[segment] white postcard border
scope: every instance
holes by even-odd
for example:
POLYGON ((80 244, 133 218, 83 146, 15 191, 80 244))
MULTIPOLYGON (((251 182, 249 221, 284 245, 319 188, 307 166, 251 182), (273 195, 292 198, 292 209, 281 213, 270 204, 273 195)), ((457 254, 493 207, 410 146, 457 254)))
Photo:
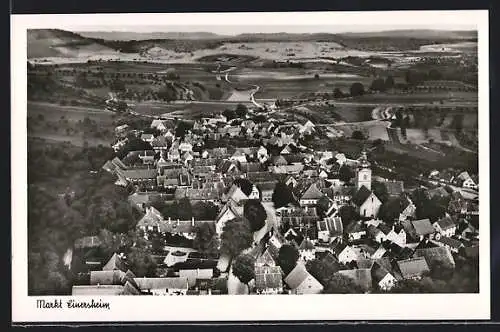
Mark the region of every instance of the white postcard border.
POLYGON ((302 320, 457 320, 490 318, 490 295, 489 158, 489 63, 488 12, 484 10, 464 11, 323 12, 287 13, 231 13, 119 14, 36 15, 12 15, 11 20, 11 53, 12 107, 11 112, 12 222, 12 321, 16 322, 165 321, 197 322, 202 321, 267 321, 302 320), (390 21, 394 28, 410 24, 441 25, 470 23, 478 28, 479 76, 479 121, 480 227, 481 231, 480 250, 480 294, 410 294, 300 295, 240 296, 236 295, 218 296, 172 296, 160 297, 144 296, 82 297, 38 296, 28 297, 27 292, 27 170, 26 88, 27 78, 26 29, 31 28, 61 28, 78 25, 137 25, 161 25, 168 21, 170 25, 183 25, 193 19, 199 25, 288 25, 291 21, 295 25, 379 25, 390 21), (110 309, 36 309, 36 299, 89 300, 110 302, 110 309))

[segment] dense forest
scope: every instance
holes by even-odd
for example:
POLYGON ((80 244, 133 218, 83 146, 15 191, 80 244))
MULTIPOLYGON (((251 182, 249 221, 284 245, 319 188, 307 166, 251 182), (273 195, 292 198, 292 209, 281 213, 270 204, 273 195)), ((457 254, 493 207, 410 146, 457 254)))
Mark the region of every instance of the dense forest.
POLYGON ((90 174, 89 170, 98 168, 113 152, 106 147, 79 148, 65 144, 49 144, 36 142, 29 144, 28 153, 28 238, 29 248, 28 267, 29 271, 28 289, 30 295, 59 294, 69 294, 73 276, 63 263, 64 255, 78 237, 90 235, 99 235, 105 230, 117 234, 130 232, 138 218, 137 212, 133 210, 127 201, 128 192, 126 188, 114 186, 114 177, 104 171, 90 174), (55 180, 65 181, 69 187, 59 192, 54 187, 55 180))

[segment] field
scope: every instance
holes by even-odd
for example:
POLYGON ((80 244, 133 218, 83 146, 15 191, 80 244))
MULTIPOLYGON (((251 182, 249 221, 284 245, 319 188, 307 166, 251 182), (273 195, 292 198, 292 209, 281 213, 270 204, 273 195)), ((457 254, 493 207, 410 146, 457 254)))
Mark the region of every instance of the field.
POLYGON ((335 88, 339 88, 347 93, 352 83, 360 82, 366 85, 370 84, 372 79, 368 77, 365 77, 353 74, 344 74, 300 69, 292 68, 284 69, 252 70, 245 69, 236 71, 229 75, 230 80, 250 84, 256 84, 261 88, 255 96, 258 99, 299 97, 308 93, 323 93, 325 92, 332 93, 335 88), (319 78, 315 78, 315 74, 319 74, 319 78))
POLYGON ((96 146, 101 144, 108 147, 112 141, 113 135, 113 113, 98 109, 94 109, 85 107, 65 106, 54 104, 34 102, 28 102, 27 110, 28 118, 28 137, 42 139, 55 142, 70 142, 76 146, 83 146, 87 144, 90 146, 96 146))
POLYGON ((175 103, 151 102, 143 102, 137 103, 133 106, 133 111, 140 114, 158 116, 165 114, 174 117, 180 117, 188 119, 195 117, 207 116, 213 114, 221 113, 226 109, 235 109, 237 102, 231 103, 216 102, 196 103, 175 103))

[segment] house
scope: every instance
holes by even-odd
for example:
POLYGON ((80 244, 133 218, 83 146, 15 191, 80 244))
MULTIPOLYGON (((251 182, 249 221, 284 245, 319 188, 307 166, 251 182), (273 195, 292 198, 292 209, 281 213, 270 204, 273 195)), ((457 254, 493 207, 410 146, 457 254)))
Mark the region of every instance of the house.
POLYGON ((389 195, 389 197, 399 197, 404 191, 404 182, 402 181, 398 181, 394 180, 392 181, 387 181, 383 182, 386 188, 389 195))
POLYGON ((361 216, 368 217, 372 217, 372 218, 377 216, 382 203, 375 194, 366 187, 362 186, 357 192, 354 196, 352 200, 355 205, 358 212, 361 216))
POLYGON ((218 215, 215 221, 217 234, 222 234, 223 230, 224 227, 227 221, 238 217, 242 217, 243 215, 243 206, 240 206, 233 202, 235 201, 229 200, 221 210, 218 215))
POLYGON ((336 274, 342 275, 351 279, 352 279, 355 284, 360 287, 363 292, 368 292, 372 287, 372 277, 371 268, 357 268, 359 269, 341 270, 336 272, 336 274))
POLYGON ((257 151, 257 158, 259 161, 259 162, 263 163, 267 161, 269 157, 268 152, 268 151, 264 146, 260 146, 258 150, 257 151))
POLYGON ((371 256, 372 259, 379 259, 384 257, 387 256, 388 251, 387 250, 383 245, 380 245, 377 249, 371 256))
POLYGON ((340 217, 327 217, 322 220, 317 221, 318 240, 327 243, 331 242, 331 240, 342 237, 343 233, 343 225, 340 217))
POLYGON ((325 196, 318 188, 317 184, 315 183, 314 183, 309 186, 309 188, 300 196, 299 203, 302 206, 309 206, 316 205, 321 198, 325 196))
POLYGON ((72 285, 72 296, 106 296, 119 295, 123 295, 124 289, 125 287, 122 285, 72 285))
POLYGON ((455 223, 451 217, 447 216, 445 217, 440 219, 432 224, 435 229, 441 236, 448 237, 455 235, 457 228, 456 224, 455 223))
POLYGON ((245 163, 247 162, 247 158, 246 154, 242 151, 241 150, 237 150, 231 155, 230 160, 232 161, 236 161, 241 163, 245 163))
POLYGON ((372 225, 369 225, 367 228, 367 233, 371 239, 372 238, 375 242, 381 243, 386 240, 386 234, 383 233, 381 229, 372 225))
POLYGON ((188 286, 191 288, 195 286, 197 280, 200 279, 211 279, 213 276, 213 269, 209 268, 201 269, 200 268, 194 269, 181 269, 183 268, 179 269, 179 277, 182 278, 186 278, 188 281, 188 286))
POLYGON ((154 137, 154 135, 152 134, 142 134, 141 136, 141 140, 145 141, 143 142, 151 143, 153 141, 154 137))
POLYGON ((439 239, 437 238, 432 241, 435 244, 441 247, 447 248, 448 249, 453 253, 458 254, 462 248, 466 247, 465 246, 462 242, 456 239, 449 237, 440 237, 439 239))
POLYGON ((366 235, 366 230, 365 230, 362 222, 360 221, 353 221, 347 225, 345 229, 345 233, 348 237, 350 241, 356 241, 361 239, 362 237, 366 235))
POLYGON ((411 258, 404 260, 397 261, 397 265, 401 274, 404 279, 419 279, 425 274, 431 272, 425 258, 423 257, 414 257, 416 258, 411 258))
POLYGON ((435 230, 431 223, 429 219, 422 219, 418 220, 408 220, 401 223, 407 234, 415 242, 419 242, 426 238, 432 238, 435 232, 435 230))
POLYGON ((181 277, 152 278, 142 277, 144 278, 134 278, 134 280, 139 287, 142 292, 147 294, 158 295, 186 295, 189 287, 188 279, 181 277))
POLYGON ((102 269, 104 271, 112 271, 116 270, 127 271, 127 268, 125 264, 122 260, 121 256, 115 253, 114 253, 107 263, 106 263, 102 269))
POLYGON ((296 175, 300 173, 304 168, 304 164, 292 164, 290 165, 270 166, 269 171, 276 174, 281 174, 296 175))
POLYGON ((416 207, 408 196, 404 199, 402 199, 400 207, 399 221, 404 221, 411 218, 415 218, 416 208, 416 207))
POLYGON ((107 270, 103 271, 90 271, 90 285, 123 285, 125 277, 126 272, 119 270, 107 270))
POLYGON ((226 202, 231 200, 235 202, 235 203, 239 203, 242 201, 248 200, 249 198, 242 190, 238 185, 234 184, 233 184, 227 193, 223 195, 222 200, 222 201, 226 202))
POLYGON ((281 155, 277 155, 279 156, 274 156, 270 158, 270 164, 274 166, 281 166, 288 165, 288 161, 281 155))
POLYGON ((374 285, 379 289, 385 291, 392 289, 395 285, 397 281, 396 277, 382 264, 376 261, 373 265, 371 270, 372 280, 374 285))
POLYGON ((276 184, 274 181, 267 181, 269 182, 264 182, 256 183, 256 186, 260 192, 262 202, 271 202, 272 200, 272 195, 273 195, 276 184))
POLYGON ((366 258, 365 256, 359 248, 340 242, 333 247, 333 253, 334 255, 340 263, 345 264, 352 262, 357 260, 366 258))
POLYGON ((266 265, 262 266, 255 266, 255 290, 257 294, 279 294, 283 292, 282 271, 279 266, 269 266, 266 265))
POLYGON ((323 287, 321 283, 316 279, 306 270, 305 265, 299 262, 292 271, 288 274, 284 280, 290 289, 292 294, 318 294, 323 291, 323 287))
POLYGON ((449 248, 445 247, 432 247, 430 248, 417 249, 414 254, 414 257, 424 257, 427 263, 431 270, 435 269, 448 268, 454 269, 455 263, 452 253, 449 248))
POLYGON ((233 175, 237 175, 241 172, 240 171, 238 167, 238 161, 224 160, 222 162, 217 165, 216 172, 223 174, 224 176, 233 175))
POLYGON ((402 224, 394 224, 391 230, 386 236, 386 240, 390 241, 397 244, 397 245, 402 246, 406 245, 406 233, 404 229, 401 225, 402 224))
POLYGON ((315 259, 315 246, 313 242, 308 238, 304 238, 300 245, 298 249, 299 251, 300 256, 302 260, 307 261, 315 259))

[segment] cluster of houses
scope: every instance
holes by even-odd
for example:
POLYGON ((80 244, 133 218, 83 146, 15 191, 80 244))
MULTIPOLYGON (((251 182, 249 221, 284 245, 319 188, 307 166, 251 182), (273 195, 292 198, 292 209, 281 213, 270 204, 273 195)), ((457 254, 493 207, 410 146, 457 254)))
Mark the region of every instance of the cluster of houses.
MULTIPOLYGON (((176 137, 172 122, 154 119, 150 126, 159 134, 137 134, 153 148, 143 151, 131 151, 122 159, 115 157, 102 167, 118 177, 116 184, 135 188, 128 201, 143 214, 136 226, 147 238, 152 234, 178 236, 192 242, 200 225, 207 224, 215 229, 216 236, 222 236, 226 222, 244 215, 244 203, 248 200, 259 200, 265 208, 267 216, 265 226, 255 232, 251 247, 244 251, 255 258, 254 279, 244 287, 233 287, 230 256, 220 255, 210 256, 184 246, 168 246, 163 256, 154 258, 167 272, 152 278, 137 277, 127 267, 126 258, 115 253, 105 265, 88 261, 86 273, 91 279, 73 287, 73 294, 179 295, 238 294, 245 288, 247 293, 264 294, 318 294, 325 290, 324 280, 318 280, 306 269, 307 261, 319 260, 335 267, 335 273, 350 278, 366 293, 376 289, 389 290, 400 280, 421 278, 444 266, 454 269, 457 259, 477 259, 479 235, 478 214, 471 212, 466 198, 458 197, 444 217, 435 221, 416 218, 416 208, 409 195, 405 195, 404 183, 373 176, 367 153, 363 151, 357 159, 350 159, 337 151, 313 151, 297 143, 300 137, 314 134, 315 126, 309 121, 302 123, 271 121, 260 123, 245 118, 235 126, 222 116, 196 121, 183 137, 176 137), (160 201, 167 204, 187 198, 193 205, 199 202, 209 203, 217 207, 217 216, 211 220, 181 220, 164 215, 150 203, 160 201), (389 223, 382 221, 379 214, 383 203, 372 188, 374 180, 385 184, 390 199, 400 199, 398 218, 389 223), (241 134, 261 138, 259 146, 208 149, 204 147, 204 138, 218 139, 241 134), (284 243, 297 247, 299 258, 294 268, 286 275, 279 263, 279 252, 284 243), (278 183, 286 185, 293 197, 293 201, 280 207, 274 206, 273 195, 278 183), (350 205, 359 217, 349 222, 342 221, 340 210, 350 205), (354 170, 354 180, 347 183, 341 180, 340 170, 343 166, 354 170), (251 185, 247 188, 241 185, 241 178, 251 185)), ((451 194, 442 188, 428 190, 429 196, 451 194)), ((461 173, 464 187, 472 186, 470 175, 461 173)), ((89 248, 100 246, 99 240, 84 241, 89 248)), ((117 128, 117 136, 124 137, 128 127, 117 128)), ((80 240, 78 247, 85 249, 80 240)))

